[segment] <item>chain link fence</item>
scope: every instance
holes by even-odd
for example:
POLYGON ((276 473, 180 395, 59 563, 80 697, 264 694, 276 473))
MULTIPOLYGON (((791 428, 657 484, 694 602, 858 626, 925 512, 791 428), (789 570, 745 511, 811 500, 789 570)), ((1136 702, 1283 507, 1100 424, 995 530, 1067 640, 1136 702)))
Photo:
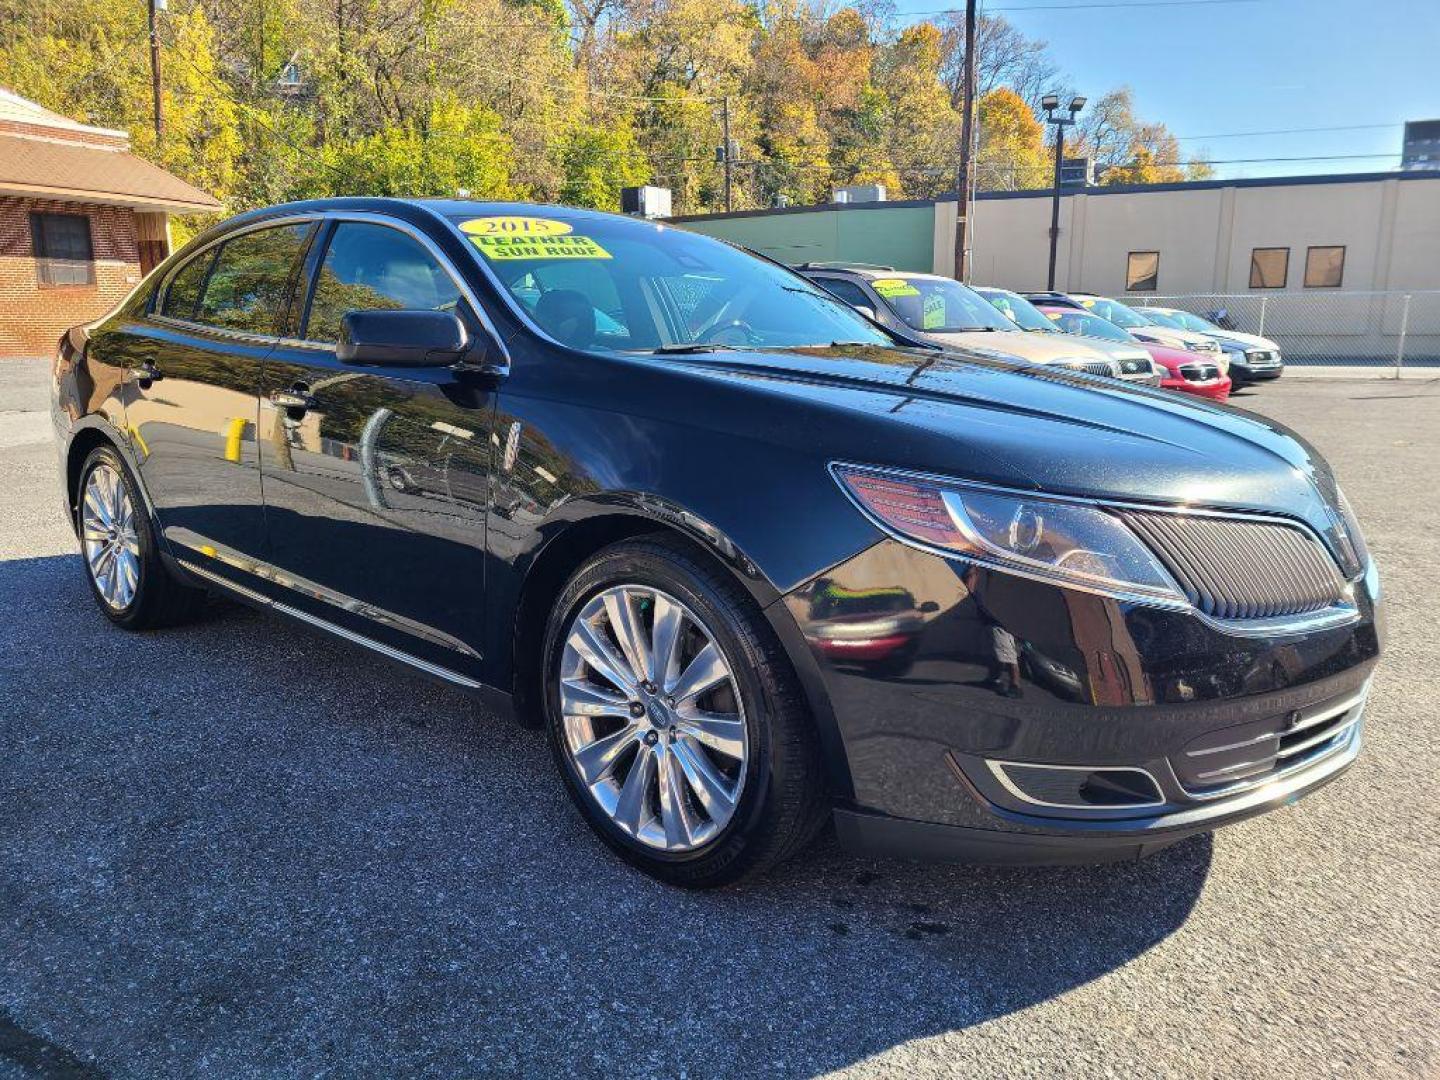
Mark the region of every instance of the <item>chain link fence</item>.
POLYGON ((1405 368, 1440 368, 1440 290, 1425 291, 1333 292, 1159 295, 1137 294, 1125 298, 1133 307, 1158 306, 1187 310, 1224 328, 1274 339, 1287 366, 1337 366, 1399 371, 1405 368))

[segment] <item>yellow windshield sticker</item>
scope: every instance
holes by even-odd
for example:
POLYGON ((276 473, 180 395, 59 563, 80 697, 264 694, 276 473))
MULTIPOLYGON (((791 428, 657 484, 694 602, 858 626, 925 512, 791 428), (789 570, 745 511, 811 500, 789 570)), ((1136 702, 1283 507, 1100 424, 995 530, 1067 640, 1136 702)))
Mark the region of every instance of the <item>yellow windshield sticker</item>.
POLYGON ((577 235, 531 236, 471 235, 471 241, 487 259, 494 261, 552 259, 611 259, 611 254, 591 238, 577 235))
POLYGON ((923 329, 937 329, 945 325, 945 300, 941 294, 933 292, 925 296, 923 303, 923 329))
POLYGON ((470 236, 503 236, 507 237, 524 236, 528 237, 564 235, 572 232, 572 226, 568 223, 553 219, 516 216, 494 216, 467 220, 460 225, 461 230, 470 236))
POLYGON ((1096 301, 1092 299, 1083 299, 1079 302, 1086 308, 1091 308, 1095 306, 1096 301))
POLYGON ((1052 321, 1060 321, 1062 317, 1061 313, 1057 312, 1050 312, 1046 313, 1052 321))
POLYGON ((871 285, 875 292, 881 296, 887 298, 906 296, 920 296, 919 290, 913 285, 903 279, 895 278, 885 278, 872 281, 871 285))

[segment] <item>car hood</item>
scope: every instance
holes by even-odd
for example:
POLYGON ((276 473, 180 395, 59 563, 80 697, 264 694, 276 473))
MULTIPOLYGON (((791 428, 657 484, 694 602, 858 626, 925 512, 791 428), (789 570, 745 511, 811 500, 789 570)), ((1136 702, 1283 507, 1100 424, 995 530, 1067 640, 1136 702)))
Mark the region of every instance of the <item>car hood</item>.
POLYGON ((1143 335, 1160 343, 1180 348, 1205 344, 1210 339, 1205 335, 1158 325, 1147 325, 1132 328, 1128 331, 1137 337, 1143 335))
POLYGON ((1139 359, 1146 359, 1149 354, 1145 346, 1137 342, 1130 344, 1118 341, 1113 341, 1106 339, 1077 335, 1087 347, 1101 352, 1108 357, 1119 361, 1139 359))
POLYGON ((1034 334, 1019 330, 1001 331, 971 331, 921 334, 925 339, 949 348, 1003 358, 1017 357, 1035 363, 1047 364, 1071 361, 1090 361, 1109 358, 1092 347, 1089 342, 1068 337, 1034 334))
POLYGON ((1272 340, 1255 335, 1226 330, 1222 331, 1207 332, 1207 336, 1223 341, 1231 341, 1247 347, 1256 348, 1279 352, 1279 345, 1272 340))
POLYGON ((1302 518, 1323 532, 1331 525, 1326 506, 1337 503, 1333 478, 1323 458, 1300 437, 1268 418, 1161 390, 1024 362, 943 350, 873 346, 838 346, 747 352, 720 352, 683 361, 685 367, 711 378, 745 383, 751 391, 788 398, 774 414, 786 417, 783 424, 769 424, 764 437, 825 458, 936 473, 1016 488, 1124 500, 1257 510, 1302 518))

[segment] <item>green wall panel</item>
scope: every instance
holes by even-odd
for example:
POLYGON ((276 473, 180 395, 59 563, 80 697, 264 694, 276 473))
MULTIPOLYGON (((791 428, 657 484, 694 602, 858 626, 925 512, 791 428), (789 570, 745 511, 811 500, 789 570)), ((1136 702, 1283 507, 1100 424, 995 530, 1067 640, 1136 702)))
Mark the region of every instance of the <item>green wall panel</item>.
POLYGON ((795 264, 808 261, 856 261, 883 264, 910 271, 929 272, 933 269, 934 209, 930 206, 806 211, 790 211, 739 217, 702 218, 676 223, 680 227, 743 245, 784 263, 795 264))

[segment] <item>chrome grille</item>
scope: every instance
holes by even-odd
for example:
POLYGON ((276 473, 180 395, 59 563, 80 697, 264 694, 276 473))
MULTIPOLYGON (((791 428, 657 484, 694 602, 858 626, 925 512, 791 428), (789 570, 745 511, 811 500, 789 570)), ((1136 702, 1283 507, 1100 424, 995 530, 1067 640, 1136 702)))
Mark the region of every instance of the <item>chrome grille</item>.
POLYGON ((1075 360, 1073 361, 1064 361, 1059 364, 1069 370, 1080 371, 1092 375, 1110 377, 1115 375, 1115 369, 1109 361, 1087 361, 1075 360))
POLYGON ((1217 365, 1209 363, 1189 363, 1182 366, 1179 370, 1183 380, 1194 382, 1207 382, 1219 378, 1220 372, 1217 365))
POLYGON ((1201 611, 1216 618, 1242 620, 1296 615, 1317 611, 1337 603, 1344 596, 1345 584, 1335 561, 1314 537, 1303 529, 1278 522, 1214 516, 1125 511, 1124 519, 1158 556, 1190 600, 1201 611))

